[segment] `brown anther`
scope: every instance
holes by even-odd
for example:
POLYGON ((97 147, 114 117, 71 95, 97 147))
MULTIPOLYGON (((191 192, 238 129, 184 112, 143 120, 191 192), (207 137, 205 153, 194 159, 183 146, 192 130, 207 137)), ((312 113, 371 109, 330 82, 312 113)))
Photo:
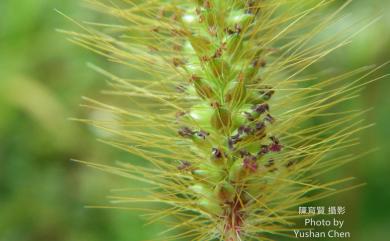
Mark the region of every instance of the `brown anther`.
POLYGON ((241 157, 243 157, 251 155, 250 152, 244 149, 241 149, 239 152, 241 157))
POLYGON ((205 9, 211 9, 212 6, 210 1, 209 0, 205 0, 203 5, 205 9))
POLYGON ((201 8, 199 7, 198 6, 195 10, 196 14, 199 15, 201 14, 201 8))
POLYGON ((264 94, 263 93, 263 98, 264 100, 268 100, 273 96, 274 92, 275 91, 271 90, 269 91, 264 94))
POLYGON ((268 171, 272 173, 277 171, 278 169, 276 167, 271 169, 268 171))
POLYGON ((203 56, 199 59, 203 62, 206 62, 210 61, 210 57, 208 56, 203 56))
POLYGON ((213 56, 213 58, 217 58, 221 57, 223 53, 223 49, 221 48, 222 47, 218 48, 213 56))
POLYGON ((178 132, 178 133, 180 136, 188 138, 188 137, 192 137, 195 133, 194 131, 187 127, 181 127, 178 132))
POLYGON ((201 78, 198 76, 194 74, 192 74, 189 80, 190 83, 192 83, 200 80, 201 78))
POLYGON ((272 124, 273 123, 275 122, 275 119, 269 114, 268 113, 264 119, 264 121, 266 121, 272 124))
POLYGON ((263 166, 270 168, 268 167, 272 167, 275 163, 274 159, 269 159, 268 162, 263 166))
POLYGON ((181 66, 185 64, 185 61, 179 58, 174 58, 173 57, 172 62, 175 67, 177 67, 181 66))
POLYGON ((269 152, 269 148, 268 145, 262 145, 260 148, 260 152, 259 150, 258 155, 262 156, 263 155, 267 154, 269 152))
POLYGON ((178 167, 177 165, 177 169, 181 171, 183 171, 190 170, 192 166, 193 165, 189 162, 184 160, 183 159, 178 167))
POLYGON ((177 14, 173 14, 171 17, 171 18, 173 21, 177 21, 178 19, 178 15, 177 14))
POLYGON ((248 13, 255 13, 258 9, 256 5, 256 1, 254 0, 250 0, 247 2, 247 6, 246 11, 248 13))
POLYGON ((224 32, 230 35, 234 34, 235 32, 236 34, 235 30, 233 30, 227 27, 227 28, 224 29, 224 32))
POLYGON ((175 115, 176 119, 178 119, 186 115, 187 113, 183 111, 178 111, 178 113, 177 111, 175 115))
POLYGON ((272 142, 277 144, 280 143, 280 142, 277 137, 273 136, 271 136, 270 139, 272 142))
POLYGON ((258 68, 267 66, 266 65, 266 61, 263 59, 258 59, 254 61, 253 61, 252 65, 254 66, 252 67, 258 68))
POLYGON ((211 134, 205 131, 201 130, 199 131, 198 132, 197 130, 196 135, 204 140, 207 139, 205 138, 211 134))
POLYGON ((259 94, 262 95, 262 96, 264 100, 268 100, 272 97, 275 92, 276 91, 272 90, 272 87, 268 86, 264 86, 263 85, 262 90, 259 91, 259 94))
POLYGON ((265 50, 265 51, 272 54, 273 53, 275 53, 281 50, 277 48, 268 48, 266 49, 265 50))
POLYGON ((290 160, 290 162, 289 160, 285 166, 288 168, 292 166, 297 162, 293 160, 290 160))
POLYGON ((157 52, 158 50, 159 49, 154 46, 148 46, 149 50, 152 52, 157 52))
POLYGON ((178 51, 180 51, 184 48, 179 44, 174 44, 173 46, 173 50, 178 51))
POLYGON ((210 104, 212 108, 213 107, 215 109, 217 109, 221 107, 220 103, 217 101, 215 101, 210 104))
POLYGON ((201 23, 205 21, 205 17, 202 15, 200 15, 199 18, 199 23, 201 23))
POLYGON ((265 66, 266 68, 267 63, 263 58, 262 61, 261 59, 259 63, 260 65, 260 66, 264 68, 265 66))

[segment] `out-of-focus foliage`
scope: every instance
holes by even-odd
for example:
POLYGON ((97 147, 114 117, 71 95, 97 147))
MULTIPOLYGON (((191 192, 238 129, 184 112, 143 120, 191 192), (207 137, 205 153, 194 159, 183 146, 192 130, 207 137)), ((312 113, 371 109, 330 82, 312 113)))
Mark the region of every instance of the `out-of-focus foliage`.
POLYGON ((99 90, 105 85, 104 81, 86 67, 86 61, 101 63, 97 56, 68 43, 65 36, 56 32, 56 28, 74 27, 54 10, 55 7, 80 18, 93 18, 80 5, 80 1, 21 0, 23 1, 0 1, 0 71, 1 75, 0 86, 0 241, 20 241, 35 240, 39 241, 84 240, 98 241, 109 240, 145 240, 149 232, 141 232, 143 223, 139 217, 126 211, 84 209, 85 204, 102 204, 110 188, 126 186, 123 180, 96 171, 70 161, 71 158, 101 161, 110 161, 127 158, 115 153, 113 149, 98 143, 89 129, 77 123, 68 120, 69 117, 85 116, 84 110, 78 107, 82 95, 97 95, 99 90))
MULTIPOLYGON (((1 0, 0 5, 0 213, 0 241, 27 241, 86 240, 90 241, 123 240, 137 241, 151 238, 153 233, 157 233, 158 225, 143 226, 142 218, 135 213, 122 210, 102 209, 85 209, 84 204, 103 204, 110 188, 132 186, 127 180, 111 176, 69 161, 72 158, 108 163, 117 160, 129 161, 129 156, 97 142, 89 128, 67 120, 68 117, 84 117, 88 113, 78 106, 82 95, 104 98, 97 92, 104 87, 104 79, 86 67, 85 62, 91 62, 110 67, 103 59, 67 42, 65 36, 55 32, 56 28, 74 29, 74 25, 52 10, 56 8, 78 19, 95 19, 89 10, 82 8, 80 1, 40 0, 1 0)), ((390 83, 388 78, 368 86, 361 97, 356 99, 356 106, 375 107, 366 116, 367 122, 373 122, 377 125, 362 134, 362 143, 358 148, 371 149, 378 146, 379 150, 344 168, 341 172, 360 177, 367 186, 336 197, 328 203, 347 206, 346 225, 354 241, 381 241, 389 238, 390 209, 388 205, 390 201, 389 148, 390 124, 389 99, 390 83)), ((348 10, 351 14, 339 24, 347 24, 363 18, 383 15, 382 19, 357 36, 351 45, 338 51, 325 60, 324 66, 332 66, 337 71, 345 71, 368 64, 386 62, 390 56, 390 2, 386 0, 355 0, 348 10)), ((381 70, 378 76, 390 72, 388 67, 381 70)))

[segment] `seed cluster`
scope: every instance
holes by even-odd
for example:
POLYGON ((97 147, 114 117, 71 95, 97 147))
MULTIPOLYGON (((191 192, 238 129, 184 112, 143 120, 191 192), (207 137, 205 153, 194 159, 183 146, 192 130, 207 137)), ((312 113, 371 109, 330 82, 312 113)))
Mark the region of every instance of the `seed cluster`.
POLYGON ((187 161, 182 161, 178 167, 180 171, 191 172, 195 180, 200 181, 190 188, 198 195, 198 204, 206 211, 221 218, 224 231, 227 240, 237 234, 245 223, 245 204, 250 200, 243 194, 249 192, 246 187, 246 183, 253 175, 263 171, 273 172, 277 170, 274 159, 265 159, 269 152, 277 153, 282 150, 282 146, 278 138, 267 133, 267 126, 273 124, 275 120, 270 113, 269 101, 275 92, 271 87, 266 85, 253 89, 250 85, 262 83, 261 72, 268 65, 263 51, 252 52, 247 50, 252 46, 248 42, 248 37, 253 25, 260 21, 261 9, 256 1, 243 1, 228 7, 223 1, 199 1, 194 10, 184 13, 181 18, 186 29, 174 32, 184 33, 183 48, 173 47, 183 52, 183 56, 190 56, 189 51, 195 58, 173 58, 172 62, 175 67, 190 75, 189 80, 177 88, 186 94, 195 96, 202 102, 200 110, 197 105, 187 112, 181 112, 176 114, 179 126, 178 133, 181 137, 193 140, 196 145, 200 141, 204 142, 199 151, 210 152, 210 160, 199 166, 195 166, 187 161), (205 124, 199 124, 202 120, 205 124))
POLYGON ((111 89, 103 93, 130 98, 130 103, 124 100, 125 107, 103 103, 86 98, 86 106, 118 115, 114 125, 106 121, 90 120, 85 121, 118 137, 118 140, 104 140, 107 144, 117 147, 145 160, 148 164, 121 163, 120 168, 89 163, 88 165, 153 186, 139 197, 138 192, 110 197, 116 202, 133 204, 161 203, 170 207, 151 211, 150 220, 170 217, 167 221, 171 235, 163 240, 271 240, 273 235, 290 235, 296 227, 289 226, 295 221, 291 208, 348 190, 345 183, 353 179, 322 181, 319 176, 361 156, 352 154, 348 148, 357 143, 354 134, 365 128, 360 126, 362 119, 360 113, 354 111, 338 112, 334 107, 356 97, 357 90, 372 81, 366 80, 378 68, 363 68, 325 79, 322 75, 304 76, 304 72, 308 67, 351 40, 349 35, 340 43, 333 35, 320 42, 316 37, 329 26, 340 19, 338 15, 349 2, 340 6, 336 12, 329 8, 334 1, 302 0, 257 0, 113 1, 93 0, 86 4, 95 10, 114 17, 114 21, 106 24, 90 22, 80 23, 83 33, 67 31, 72 41, 133 70, 122 74, 130 77, 119 76, 96 66, 91 67, 108 78, 111 89), (326 17, 319 12, 326 8, 326 17))

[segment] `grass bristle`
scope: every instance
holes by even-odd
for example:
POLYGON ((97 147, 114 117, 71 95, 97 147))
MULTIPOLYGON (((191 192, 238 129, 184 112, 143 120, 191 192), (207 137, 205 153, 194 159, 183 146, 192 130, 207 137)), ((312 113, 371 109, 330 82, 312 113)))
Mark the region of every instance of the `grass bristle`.
MULTIPOLYGON (((101 129, 115 137, 100 141, 126 151, 145 160, 144 165, 135 165, 131 161, 113 166, 82 162, 89 166, 143 183, 148 187, 140 191, 141 196, 121 195, 111 195, 112 203, 129 203, 129 209, 146 210, 147 203, 161 203, 163 208, 149 211, 145 216, 153 222, 158 220, 169 225, 163 240, 272 240, 269 235, 291 235, 294 222, 299 217, 294 209, 299 205, 331 196, 358 186, 349 177, 325 182, 320 176, 359 157, 348 152, 349 147, 359 144, 355 134, 371 125, 364 124, 362 110, 341 111, 336 107, 359 96, 359 91, 367 84, 377 79, 371 76, 380 67, 370 66, 326 78, 323 74, 309 75, 306 70, 337 49, 346 46, 359 31, 354 28, 347 28, 320 39, 322 33, 329 31, 332 24, 342 19, 342 11, 352 1, 347 1, 338 8, 332 8, 333 0, 269 0, 127 1, 109 1, 85 0, 86 6, 109 17, 113 22, 79 22, 67 17, 81 28, 80 32, 60 30, 68 35, 70 41, 105 57, 110 61, 128 67, 132 76, 122 77, 94 65, 88 65, 107 79, 109 88, 103 94, 123 97, 123 107, 85 98, 83 105, 94 110, 107 112, 115 116, 116 121, 78 120, 101 129)), ((375 19, 357 28, 362 30, 373 23, 375 19)))

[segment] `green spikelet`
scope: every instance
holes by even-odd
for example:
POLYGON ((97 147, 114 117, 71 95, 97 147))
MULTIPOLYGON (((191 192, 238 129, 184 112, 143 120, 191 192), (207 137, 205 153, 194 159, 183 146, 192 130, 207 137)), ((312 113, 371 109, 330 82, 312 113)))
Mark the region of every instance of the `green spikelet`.
POLYGON ((105 104, 89 99, 85 99, 93 108, 114 113, 123 124, 115 127, 106 122, 87 120, 85 121, 117 136, 115 140, 105 140, 108 144, 127 151, 148 161, 150 165, 140 166, 128 162, 116 167, 87 163, 89 165, 151 185, 152 193, 134 197, 118 197, 113 199, 122 202, 158 202, 171 206, 153 214, 151 218, 170 215, 176 221, 169 230, 174 233, 163 240, 272 240, 269 235, 292 235, 291 226, 295 214, 291 209, 298 205, 332 195, 346 189, 343 185, 349 178, 322 183, 318 176, 357 157, 343 154, 342 150, 354 144, 353 134, 365 127, 360 125, 360 112, 335 113, 332 107, 355 97, 356 91, 366 83, 367 79, 354 77, 364 72, 366 77, 376 69, 362 68, 342 75, 320 80, 304 75, 304 70, 332 51, 349 42, 353 34, 340 35, 339 43, 331 36, 324 42, 315 41, 315 36, 336 20, 340 11, 332 12, 325 16, 317 13, 334 2, 330 0, 317 1, 289 0, 254 0, 138 1, 119 1, 115 4, 96 0, 87 0, 87 6, 116 18, 112 23, 87 23, 82 26, 84 33, 66 32, 72 36, 72 41, 132 70, 121 78, 98 67, 92 67, 108 78, 112 89, 107 94, 123 96, 123 107, 105 104))

